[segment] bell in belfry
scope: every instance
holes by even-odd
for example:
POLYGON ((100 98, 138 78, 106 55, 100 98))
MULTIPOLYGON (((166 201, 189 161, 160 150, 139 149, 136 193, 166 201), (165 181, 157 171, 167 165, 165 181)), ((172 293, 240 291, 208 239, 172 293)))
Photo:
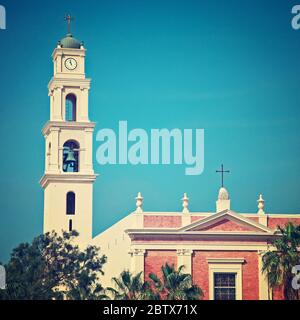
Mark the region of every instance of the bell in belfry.
POLYGON ((80 148, 78 143, 72 140, 68 140, 70 141, 65 142, 63 146, 63 171, 66 172, 78 172, 79 166, 78 167, 79 153, 79 148, 80 148))
POLYGON ((74 156, 74 151, 73 149, 69 149, 67 152, 67 157, 65 161, 67 162, 65 163, 71 163, 76 162, 76 160, 74 156))
POLYGON ((71 148, 70 148, 66 150, 66 155, 64 163, 66 167, 66 171, 68 171, 68 168, 72 168, 75 169, 76 161, 74 154, 75 154, 74 150, 71 148))

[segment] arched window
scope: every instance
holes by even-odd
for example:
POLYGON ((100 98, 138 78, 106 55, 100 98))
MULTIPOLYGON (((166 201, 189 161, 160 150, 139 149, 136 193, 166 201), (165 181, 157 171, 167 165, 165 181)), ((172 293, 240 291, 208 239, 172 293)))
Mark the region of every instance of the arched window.
POLYGON ((72 140, 69 140, 64 143, 63 148, 63 171, 66 172, 78 172, 79 170, 79 145, 76 141, 72 140))
POLYGON ((66 200, 66 214, 69 215, 74 215, 75 213, 75 193, 71 191, 67 193, 66 200))
POLYGON ((68 121, 76 121, 76 96, 73 94, 69 94, 66 96, 66 100, 65 111, 66 111, 65 116, 65 120, 68 121))

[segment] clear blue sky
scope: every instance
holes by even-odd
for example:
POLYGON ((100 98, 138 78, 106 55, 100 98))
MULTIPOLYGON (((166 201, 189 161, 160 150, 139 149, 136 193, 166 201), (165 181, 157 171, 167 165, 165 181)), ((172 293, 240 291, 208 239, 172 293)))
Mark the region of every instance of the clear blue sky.
MULTIPOLYGON (((201 176, 184 176, 184 166, 99 166, 95 161, 95 171, 100 174, 94 189, 94 234, 101 232, 134 209, 136 192, 141 191, 144 196, 144 210, 181 211, 180 199, 185 191, 190 197, 190 208, 194 211, 214 210, 220 180, 215 171, 222 162, 232 173, 224 180, 232 198, 232 208, 237 211, 256 212, 256 202, 259 192, 266 198, 266 211, 277 213, 300 213, 299 183, 300 179, 300 80, 300 32, 291 28, 291 8, 298 1, 210 1, 165 0, 63 1, 2 1, 7 11, 7 31, 0 30, 1 55, 0 64, 1 165, 0 202, 1 217, 0 230, 0 260, 5 261, 13 247, 23 241, 28 241, 42 232, 43 210, 43 192, 38 182, 44 171, 44 140, 40 131, 49 117, 49 102, 47 94, 47 84, 52 74, 51 54, 56 44, 67 32, 63 16, 69 12, 76 17, 73 26, 74 36, 84 41, 87 48, 87 75, 93 79, 90 94, 90 118, 97 122, 96 132, 102 127, 117 128, 118 120, 127 120, 130 128, 205 128, 205 170, 201 176)), ((97 145, 95 140, 94 157, 97 145)))

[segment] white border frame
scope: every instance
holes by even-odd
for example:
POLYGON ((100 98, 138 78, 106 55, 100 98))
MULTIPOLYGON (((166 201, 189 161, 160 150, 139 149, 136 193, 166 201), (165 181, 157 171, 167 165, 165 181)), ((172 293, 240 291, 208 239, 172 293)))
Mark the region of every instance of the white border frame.
POLYGON ((236 300, 242 300, 243 295, 242 294, 242 264, 244 260, 245 259, 228 259, 225 263, 225 259, 220 259, 220 263, 216 261, 219 259, 210 259, 208 260, 209 266, 209 300, 214 300, 214 273, 235 273, 236 275, 236 300))

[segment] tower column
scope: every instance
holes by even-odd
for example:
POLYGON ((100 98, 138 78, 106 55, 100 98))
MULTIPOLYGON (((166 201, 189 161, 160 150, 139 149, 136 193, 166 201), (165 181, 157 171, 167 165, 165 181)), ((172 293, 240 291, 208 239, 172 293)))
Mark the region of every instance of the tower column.
POLYGON ((92 153, 87 151, 92 149, 93 139, 93 128, 86 128, 85 131, 85 144, 86 148, 83 150, 84 156, 84 163, 85 171, 92 174, 94 173, 93 166, 93 162, 92 153))
MULTIPOLYGON (((81 88, 81 99, 80 103, 82 103, 84 105, 88 105, 88 88, 82 87, 81 88)), ((88 118, 88 116, 87 109, 83 108, 81 110, 81 119, 84 121, 89 121, 88 118)))
POLYGON ((56 121, 61 121, 63 120, 62 115, 62 87, 55 87, 53 93, 53 120, 56 121))
POLYGON ((52 128, 51 131, 51 135, 49 138, 48 148, 49 158, 49 171, 52 172, 58 172, 59 170, 59 135, 60 129, 58 128, 52 128))

